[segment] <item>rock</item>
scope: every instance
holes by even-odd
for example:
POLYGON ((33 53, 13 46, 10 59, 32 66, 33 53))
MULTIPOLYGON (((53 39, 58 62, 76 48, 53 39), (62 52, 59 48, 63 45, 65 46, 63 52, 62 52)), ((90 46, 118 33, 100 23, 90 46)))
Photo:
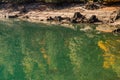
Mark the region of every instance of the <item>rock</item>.
POLYGON ((115 27, 111 25, 103 24, 99 25, 96 27, 96 30, 103 32, 113 32, 114 29, 115 31, 115 27))
POLYGON ((72 18, 71 21, 71 23, 79 23, 75 20, 77 19, 72 18))
POLYGON ((85 16, 84 16, 79 12, 75 12, 73 18, 71 18, 71 23, 77 23, 84 22, 84 19, 86 19, 85 16))
POLYGON ((113 30, 113 33, 120 33, 120 28, 113 30))
POLYGON ((25 13, 27 13, 28 12, 26 8, 23 6, 24 7, 20 10, 20 14, 25 13))
POLYGON ((89 19, 88 21, 89 23, 100 22, 100 20, 97 20, 99 19, 95 16, 97 15, 92 15, 89 19))
POLYGON ((47 17, 47 21, 53 21, 54 19, 50 16, 51 17, 47 17))
POLYGON ((27 16, 23 16, 23 18, 28 19, 29 19, 29 16, 25 15, 27 16))
POLYGON ((59 21, 60 22, 64 19, 60 16, 55 16, 54 19, 54 21, 59 21))
POLYGON ((15 14, 16 15, 8 15, 10 14, 6 15, 5 14, 5 18, 17 18, 19 16, 15 14))
POLYGON ((68 17, 64 17, 63 19, 67 21, 68 21, 72 20, 68 17))
POLYGON ((28 19, 29 17, 30 16, 26 16, 24 17, 28 19))
POLYGON ((120 19, 120 10, 119 8, 116 12, 115 20, 120 19))
POLYGON ((61 22, 62 24, 66 23, 70 23, 70 20, 72 20, 68 17, 63 17, 63 20, 61 22))
POLYGON ((120 18, 120 10, 116 10, 118 11, 113 11, 110 15, 109 19, 109 23, 113 23, 120 18))
POLYGON ((82 22, 84 23, 88 23, 88 19, 86 18, 84 18, 82 22))
POLYGON ((83 17, 83 15, 79 12, 75 12, 73 18, 76 18, 74 19, 79 18, 83 17))
POLYGON ((70 18, 68 17, 55 16, 54 18, 50 17, 47 18, 47 21, 53 21, 64 22, 68 22, 66 23, 70 22, 70 18))
POLYGON ((61 21, 61 24, 67 24, 71 22, 69 21, 65 19, 61 21))
POLYGON ((44 19, 39 20, 42 21, 44 21, 44 19))
POLYGON ((92 10, 99 9, 101 5, 100 5, 93 3, 89 3, 89 2, 85 5, 85 9, 92 10))

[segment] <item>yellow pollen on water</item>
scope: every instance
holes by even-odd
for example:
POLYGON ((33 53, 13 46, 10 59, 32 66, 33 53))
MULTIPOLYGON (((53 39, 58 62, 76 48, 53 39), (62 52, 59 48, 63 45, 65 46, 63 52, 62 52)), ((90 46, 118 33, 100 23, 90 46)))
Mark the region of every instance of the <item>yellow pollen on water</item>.
POLYGON ((98 44, 99 47, 106 52, 110 50, 104 45, 105 44, 101 41, 99 41, 98 44))

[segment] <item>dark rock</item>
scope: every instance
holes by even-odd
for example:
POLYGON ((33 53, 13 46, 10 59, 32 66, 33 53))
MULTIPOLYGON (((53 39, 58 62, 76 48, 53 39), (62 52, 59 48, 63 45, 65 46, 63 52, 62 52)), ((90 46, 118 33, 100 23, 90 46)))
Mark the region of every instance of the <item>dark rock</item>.
POLYGON ((116 10, 117 15, 116 16, 116 20, 119 19, 120 19, 120 8, 117 12, 116 10))
POLYGON ((79 23, 75 20, 77 19, 72 18, 71 21, 71 23, 79 23))
POLYGON ((89 3, 89 2, 85 5, 85 9, 92 10, 98 9, 102 6, 94 3, 89 3))
POLYGON ((87 18, 84 16, 79 12, 75 12, 73 18, 71 18, 71 23, 78 23, 83 22, 85 21, 83 20, 87 18))
POLYGON ((27 11, 24 7, 22 10, 23 13, 26 13, 27 11))
POLYGON ((62 19, 61 23, 70 23, 71 19, 68 17, 63 17, 63 21, 62 19))
POLYGON ((82 22, 87 23, 88 23, 88 19, 85 17, 82 21, 82 22))
POLYGON ((30 16, 26 16, 24 17, 28 19, 29 17, 30 16))
POLYGON ((109 23, 113 23, 117 20, 120 19, 120 10, 115 10, 117 11, 114 11, 110 14, 109 23))
POLYGON ((17 18, 19 16, 17 15, 8 15, 8 18, 17 18))
POLYGON ((68 21, 72 20, 68 17, 64 17, 63 19, 67 21, 68 21))
POLYGON ((62 24, 69 24, 70 22, 66 20, 62 20, 61 23, 62 24))
POLYGON ((53 21, 54 20, 51 16, 47 18, 47 21, 53 21))
POLYGON ((112 32, 115 33, 120 33, 120 27, 119 29, 116 29, 112 32))
POLYGON ((57 21, 61 22, 64 18, 63 18, 60 16, 56 16, 55 15, 54 20, 57 21))
POLYGON ((83 17, 83 15, 79 12, 75 12, 73 18, 76 18, 74 19, 79 18, 83 17))
POLYGON ((28 16, 24 16, 22 17, 28 19, 30 17, 28 16))
POLYGON ((44 21, 42 18, 40 21, 44 21))
POLYGON ((97 20, 99 19, 95 16, 97 15, 92 15, 89 19, 88 21, 89 23, 100 22, 100 20, 97 20))
POLYGON ((28 11, 24 6, 20 11, 21 15, 23 13, 27 13, 28 11))

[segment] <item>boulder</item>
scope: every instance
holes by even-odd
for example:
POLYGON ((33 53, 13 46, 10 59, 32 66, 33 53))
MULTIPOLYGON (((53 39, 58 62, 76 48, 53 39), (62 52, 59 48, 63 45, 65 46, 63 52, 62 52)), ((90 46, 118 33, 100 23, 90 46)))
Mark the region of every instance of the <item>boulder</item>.
POLYGON ((84 16, 79 12, 75 12, 73 17, 71 19, 71 23, 77 23, 84 22, 84 18, 85 19, 87 18, 84 16))
POLYGON ((51 17, 47 17, 47 21, 53 21, 54 19, 50 16, 51 17))
POLYGON ((100 22, 100 20, 95 16, 97 15, 92 15, 89 19, 88 21, 89 23, 100 22))
POLYGON ((77 19, 78 18, 82 18, 84 16, 79 12, 75 12, 73 18, 77 19))

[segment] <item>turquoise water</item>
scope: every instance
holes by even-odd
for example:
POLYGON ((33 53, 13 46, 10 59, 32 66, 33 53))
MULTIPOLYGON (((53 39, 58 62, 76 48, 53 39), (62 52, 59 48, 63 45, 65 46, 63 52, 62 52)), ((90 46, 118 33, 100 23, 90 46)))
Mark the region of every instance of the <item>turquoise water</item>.
POLYGON ((111 33, 101 33, 97 31, 94 30, 95 26, 96 25, 78 25, 78 27, 74 29, 71 29, 54 25, 50 25, 38 24, 21 21, 0 21, 0 80, 120 80, 120 36, 118 35, 114 35, 111 33), (86 27, 86 26, 90 26, 94 28, 87 31, 87 32, 82 30, 80 31, 81 28, 86 27))

